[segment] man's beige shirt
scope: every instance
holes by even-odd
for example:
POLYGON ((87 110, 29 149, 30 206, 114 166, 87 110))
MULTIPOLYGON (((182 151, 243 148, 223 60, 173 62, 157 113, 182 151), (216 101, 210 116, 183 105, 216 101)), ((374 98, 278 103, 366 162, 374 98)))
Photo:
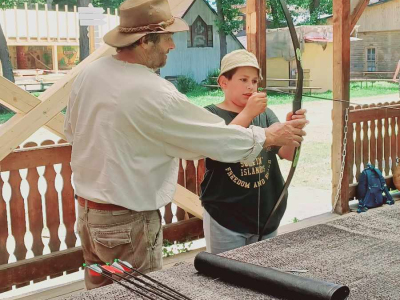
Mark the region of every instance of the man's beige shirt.
POLYGON ((72 146, 71 164, 76 195, 93 201, 111 203, 137 211, 155 210, 171 202, 177 182, 178 168, 178 158, 191 160, 206 157, 225 162, 252 162, 260 152, 265 141, 264 129, 257 127, 245 128, 233 125, 226 126, 222 119, 204 109, 193 104, 171 84, 143 65, 126 63, 107 56, 98 60, 85 69, 75 80, 67 109, 65 124, 65 133, 72 146))

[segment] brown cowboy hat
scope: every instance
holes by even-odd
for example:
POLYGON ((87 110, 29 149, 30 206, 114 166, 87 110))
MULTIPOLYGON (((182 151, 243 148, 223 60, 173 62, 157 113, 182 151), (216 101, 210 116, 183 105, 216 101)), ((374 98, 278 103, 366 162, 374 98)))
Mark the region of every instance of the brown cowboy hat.
POLYGON ((151 33, 171 33, 190 30, 187 24, 183 19, 172 16, 168 2, 168 0, 127 0, 120 5, 120 25, 107 33, 103 38, 105 43, 114 47, 123 47, 132 44, 144 36, 151 33))

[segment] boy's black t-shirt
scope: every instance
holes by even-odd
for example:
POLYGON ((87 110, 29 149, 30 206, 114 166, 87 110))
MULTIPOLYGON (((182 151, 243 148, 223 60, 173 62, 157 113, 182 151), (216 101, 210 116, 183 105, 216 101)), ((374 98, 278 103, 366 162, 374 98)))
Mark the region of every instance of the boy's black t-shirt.
MULTIPOLYGON (((204 179, 201 185, 201 194, 200 198, 204 207, 211 217, 221 225, 235 232, 257 234, 262 231, 264 225, 276 202, 283 188, 284 182, 278 163, 277 156, 277 148, 273 148, 267 150, 263 149, 259 155, 253 163, 249 165, 241 163, 225 163, 213 160, 209 158, 206 159, 206 170, 204 179)), ((275 115, 268 107, 265 112, 256 117, 251 124, 259 127, 266 128, 274 123, 279 121, 275 115)), ((268 234, 276 230, 286 209, 287 201, 287 194, 282 201, 271 222, 265 233, 268 234)), ((239 113, 224 110, 214 105, 208 105, 206 109, 224 119, 228 125, 239 113)))

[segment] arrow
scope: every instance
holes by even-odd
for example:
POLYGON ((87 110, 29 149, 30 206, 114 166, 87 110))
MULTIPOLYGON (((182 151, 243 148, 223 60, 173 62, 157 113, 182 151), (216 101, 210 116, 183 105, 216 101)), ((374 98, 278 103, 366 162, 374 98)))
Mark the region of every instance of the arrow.
MULTIPOLYGON (((155 284, 147 282, 127 272, 128 268, 126 269, 124 269, 124 267, 116 262, 114 262, 111 266, 119 270, 124 274, 132 278, 133 279, 138 281, 153 288, 158 291, 162 292, 171 297, 174 299, 178 299, 179 300, 181 298, 177 298, 174 294, 167 291, 163 290, 155 285, 155 284)), ((182 295, 175 291, 167 287, 168 290, 170 290, 176 294, 180 296, 184 297, 186 296, 182 295)))
MULTIPOLYGON (((132 271, 137 273, 141 275, 148 280, 160 286, 165 288, 174 293, 182 297, 187 300, 191 300, 190 298, 169 287, 166 285, 150 277, 136 269, 129 263, 125 261, 123 261, 119 259, 115 259, 113 265, 121 270, 121 268, 125 271, 132 271), (118 264, 118 268, 117 266, 118 264)), ((135 276, 129 273, 128 273, 131 276, 135 276)))
POLYGON ((83 264, 83 267, 87 268, 91 271, 88 271, 95 276, 102 276, 111 280, 124 287, 132 292, 136 293, 148 299, 153 300, 157 300, 145 294, 140 291, 136 290, 125 284, 115 279, 111 276, 103 272, 102 268, 95 264, 89 265, 83 264))
MULTIPOLYGON (((139 284, 135 282, 120 275, 118 274, 124 274, 122 273, 124 272, 119 269, 109 265, 105 265, 103 266, 99 266, 99 268, 103 271, 104 271, 110 275, 114 275, 122 280, 125 280, 136 287, 144 290, 150 293, 152 293, 166 300, 171 300, 171 298, 167 297, 160 293, 156 291, 154 291, 149 288, 148 288, 141 284, 139 284)), ((173 300, 179 300, 179 298, 174 297, 173 300)))

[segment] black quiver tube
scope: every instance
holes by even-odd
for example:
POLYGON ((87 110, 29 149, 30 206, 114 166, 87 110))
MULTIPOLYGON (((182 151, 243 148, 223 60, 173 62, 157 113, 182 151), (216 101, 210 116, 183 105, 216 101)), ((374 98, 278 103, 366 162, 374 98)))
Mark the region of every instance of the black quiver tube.
POLYGON ((349 295, 350 291, 347 286, 331 283, 290 274, 276 269, 263 267, 234 260, 215 255, 205 252, 201 252, 195 257, 194 266, 198 272, 239 286, 255 290, 269 295, 286 299, 300 300, 345 300, 349 295))

